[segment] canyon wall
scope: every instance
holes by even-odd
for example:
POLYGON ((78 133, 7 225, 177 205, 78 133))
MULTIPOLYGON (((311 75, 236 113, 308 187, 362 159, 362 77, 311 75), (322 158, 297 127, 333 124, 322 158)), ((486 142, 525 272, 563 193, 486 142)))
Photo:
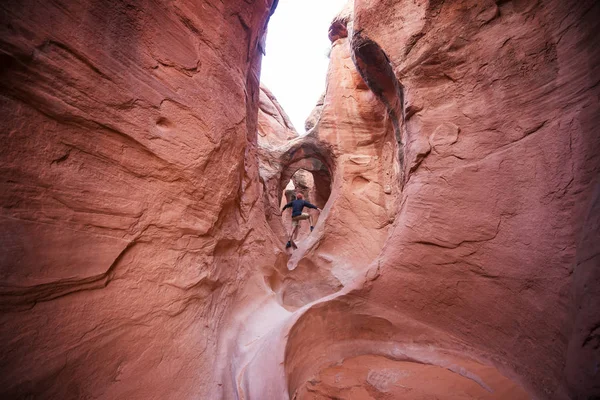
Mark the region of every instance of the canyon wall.
MULTIPOLYGON (((585 221, 599 175, 598 84, 600 51, 596 41, 600 9, 597 2, 439 2, 404 2, 356 1, 354 30, 383 48, 404 93, 405 120, 402 135, 406 163, 402 206, 393 231, 379 259, 382 277, 361 294, 370 303, 401 310, 405 317, 414 318, 449 333, 509 375, 513 375, 539 397, 565 398, 565 357, 569 357, 569 338, 577 331, 574 347, 584 347, 589 358, 580 366, 581 378, 567 380, 567 386, 574 398, 588 398, 598 394, 596 365, 599 360, 597 336, 598 311, 590 312, 598 289, 587 289, 585 322, 573 329, 572 308, 574 285, 573 274, 590 275, 589 286, 597 288, 597 261, 578 265, 581 251, 592 256, 598 249, 598 242, 581 246, 580 237, 598 237, 597 229, 585 221), (388 28, 394 20, 404 21, 398 30, 388 28)), ((365 56, 366 75, 376 78, 365 56)))
POLYGON ((0 36, 1 179, 0 334, 0 398, 85 398, 226 398, 217 365, 220 338, 227 312, 252 267, 276 263, 260 198, 256 151, 256 134, 259 93, 260 42, 270 13, 272 1, 128 1, 2 1, 0 36))
POLYGON ((391 399, 395 398, 586 399, 600 396, 598 383, 600 144, 599 30, 600 5, 593 1, 354 0, 333 20, 329 34, 332 45, 327 90, 307 121, 308 135, 300 137, 270 91, 257 83, 266 25, 277 1, 82 1, 26 1, 0 4, 0 106, 3 114, 1 160, 0 353, 0 395, 9 398, 391 399), (327 200, 314 231, 298 242, 298 250, 284 249, 290 214, 280 214, 282 191, 299 168, 313 174, 315 197, 327 200))
MULTIPOLYGON (((331 23, 330 38, 333 42, 327 92, 307 121, 310 132, 302 143, 331 163, 332 193, 319 227, 290 258, 287 266, 294 272, 279 279, 276 286, 284 307, 302 306, 268 340, 280 342, 281 358, 258 358, 248 369, 283 360, 287 369, 279 390, 293 398, 420 398, 427 395, 448 398, 510 398, 585 399, 599 397, 598 304, 599 232, 597 211, 600 159, 598 64, 600 51, 596 43, 600 8, 596 2, 390 1, 356 0, 331 23), (370 225, 379 215, 371 207, 389 194, 390 217, 379 233, 370 225), (386 146, 392 163, 367 161, 385 159, 386 146), (299 284, 312 281, 309 289, 299 284), (354 165, 350 174, 347 161, 354 165)), ((303 146, 290 144, 288 154, 303 146)))

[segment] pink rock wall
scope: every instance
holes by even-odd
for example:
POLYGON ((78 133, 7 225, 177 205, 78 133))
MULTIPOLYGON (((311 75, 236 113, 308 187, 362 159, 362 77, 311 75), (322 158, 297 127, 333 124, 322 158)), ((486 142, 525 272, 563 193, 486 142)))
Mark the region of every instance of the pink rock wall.
MULTIPOLYGON (((600 9, 595 2, 427 2, 355 0, 353 19, 342 14, 333 24, 329 34, 334 43, 326 96, 310 118, 311 132, 305 142, 322 149, 332 158, 333 190, 321 227, 287 262, 295 270, 276 282, 300 299, 310 288, 294 289, 292 283, 312 281, 315 295, 336 292, 296 311, 268 340, 277 342, 280 356, 258 357, 247 369, 257 369, 271 362, 286 362, 286 375, 274 387, 295 398, 417 398, 442 392, 451 398, 593 398, 598 396, 598 264, 598 230, 593 193, 600 171, 598 123, 598 47, 594 45, 600 9), (339 272, 324 263, 343 264, 346 271, 360 271, 360 256, 347 256, 347 243, 365 243, 362 238, 371 232, 365 223, 345 224, 352 214, 368 210, 358 203, 345 208, 339 199, 350 198, 353 188, 343 170, 343 161, 372 137, 373 153, 383 150, 377 138, 391 131, 395 134, 399 171, 379 166, 374 170, 395 172, 401 191, 393 192, 398 208, 379 255, 364 254, 371 267, 356 280, 336 281, 339 272), (403 362, 434 365, 457 372, 447 379, 436 373, 406 366, 403 362), (412 390, 390 394, 384 388, 396 383, 412 390), (488 393, 477 394, 468 387, 474 381, 488 393), (372 118, 361 130, 361 116, 372 118), (342 51, 346 34, 351 50, 342 51), (335 243, 330 252, 323 243, 335 243)), ((367 168, 359 164, 355 174, 364 175, 367 168)), ((366 197, 378 192, 369 187, 366 197)), ((260 399, 263 387, 254 392, 260 399)))
MULTIPOLYGON (((406 117, 402 138, 405 147, 406 173, 401 212, 380 258, 382 275, 390 279, 379 279, 368 292, 363 290, 368 302, 401 309, 408 316, 452 333, 519 380, 539 397, 565 398, 564 365, 572 322, 569 314, 577 245, 594 181, 598 177, 600 136, 596 132, 598 101, 597 64, 600 54, 594 43, 600 9, 594 2, 504 2, 458 2, 454 3, 398 2, 391 8, 387 2, 355 1, 355 30, 379 44, 389 57, 395 73, 404 88, 406 117), (394 32, 386 22, 400 18, 412 21, 394 32), (420 158, 420 165, 415 169, 410 162, 420 158)), ((585 399, 583 388, 574 386, 572 392, 585 399)))
POLYGON ((226 315, 240 284, 253 267, 276 262, 273 253, 263 246, 270 241, 260 198, 256 151, 256 131, 259 96, 258 76, 260 57, 258 43, 269 15, 271 2, 219 1, 190 2, 106 1, 40 1, 2 2, 0 32, 0 106, 2 115, 1 186, 0 327, 0 390, 2 398, 227 398, 220 374, 228 360, 218 358, 218 346, 226 315), (240 252, 247 251, 258 259, 240 264, 240 252))
POLYGON ((252 399, 399 398, 584 399, 598 397, 598 251, 599 101, 600 51, 596 44, 600 7, 592 0, 578 2, 354 0, 333 22, 329 34, 332 45, 327 91, 308 121, 309 135, 299 138, 275 97, 258 84, 258 68, 271 2, 79 2, 26 2, 1 4, 0 108, 3 116, 1 160, 0 353, 0 393, 6 398, 161 398, 252 399), (284 249, 285 233, 279 210, 282 189, 299 167, 315 174, 315 185, 330 186, 331 194, 314 232, 293 253, 284 249))
MULTIPOLYGON (((271 228, 282 240, 287 233, 280 221, 281 198, 283 191, 282 183, 280 177, 282 165, 278 157, 278 148, 284 146, 291 140, 297 138, 298 134, 289 119, 287 115, 272 93, 266 87, 261 86, 257 131, 258 137, 258 155, 260 167, 260 179, 263 185, 263 198, 265 206, 265 217, 271 228)), ((286 181, 283 185, 288 185, 286 181)))
MULTIPOLYGON (((338 290, 364 271, 381 250, 395 216, 400 183, 398 176, 399 164, 395 161, 397 153, 392 123, 386 116, 386 108, 368 88, 353 64, 349 39, 343 36, 332 45, 327 92, 311 117, 313 125, 308 135, 274 146, 262 146, 261 173, 265 182, 268 204, 279 204, 281 191, 299 167, 314 173, 316 191, 323 194, 316 198, 329 198, 324 211, 318 218, 314 233, 301 242, 299 251, 293 252, 288 262, 288 269, 313 272, 289 278, 293 286, 286 289, 283 301, 286 305, 297 307, 338 290)), ((284 216, 284 230, 271 223, 274 231, 280 232, 281 242, 287 241, 286 234, 289 230, 289 214, 284 216)), ((268 137, 278 137, 277 132, 259 134, 268 137)))
POLYGON ((259 144, 266 148, 280 145, 288 140, 295 139, 298 135, 294 127, 289 118, 273 94, 265 87, 261 85, 260 89, 258 121, 258 130, 259 144))

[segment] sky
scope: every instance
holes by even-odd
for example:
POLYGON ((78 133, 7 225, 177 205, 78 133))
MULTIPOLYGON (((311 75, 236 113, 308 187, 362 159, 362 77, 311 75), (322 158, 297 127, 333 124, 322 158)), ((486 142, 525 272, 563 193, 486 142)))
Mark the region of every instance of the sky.
POLYGON ((271 90, 290 118, 295 128, 300 134, 304 134, 304 122, 309 115, 325 88, 326 75, 329 61, 328 54, 331 45, 327 35, 331 21, 342 9, 347 0, 280 0, 278 6, 269 23, 266 45, 266 54, 262 61, 261 82, 271 90))

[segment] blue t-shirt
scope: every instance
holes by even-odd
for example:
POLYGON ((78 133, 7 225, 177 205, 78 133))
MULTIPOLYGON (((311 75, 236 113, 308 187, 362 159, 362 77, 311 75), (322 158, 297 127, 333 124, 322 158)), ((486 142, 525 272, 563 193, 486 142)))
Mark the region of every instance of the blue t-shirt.
POLYGON ((317 207, 309 202, 302 199, 297 199, 292 201, 285 205, 282 211, 290 207, 292 207, 292 218, 301 215, 304 207, 312 208, 314 209, 318 209, 317 207))

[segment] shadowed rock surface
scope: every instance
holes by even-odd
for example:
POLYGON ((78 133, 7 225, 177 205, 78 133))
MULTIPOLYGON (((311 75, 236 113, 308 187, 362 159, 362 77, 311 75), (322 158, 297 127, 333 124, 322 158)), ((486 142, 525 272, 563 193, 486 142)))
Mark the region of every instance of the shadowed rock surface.
POLYGON ((228 313, 244 285, 262 267, 277 263, 276 246, 264 218, 256 158, 260 52, 257 44, 267 23, 271 2, 250 5, 245 1, 159 2, 137 1, 4 1, 0 6, 0 106, 2 114, 1 183, 0 330, 0 398, 85 398, 232 398, 234 390, 221 376, 230 360, 221 355, 220 343, 227 330, 228 313), (254 255, 242 263, 245 251, 254 255))
POLYGON ((333 20, 329 34, 332 44, 327 90, 307 122, 308 135, 300 137, 274 96, 257 82, 266 26, 276 1, 77 2, 27 0, 0 4, 0 107, 3 117, 0 174, 1 235, 0 278, 0 395, 4 398, 398 399, 452 398, 461 399, 587 399, 599 397, 600 251, 600 134, 600 49, 597 44, 600 7, 597 1, 454 1, 354 0, 333 20), (291 178, 325 206, 313 233, 301 238, 295 251, 284 249, 290 215, 280 216, 282 195, 291 178))

